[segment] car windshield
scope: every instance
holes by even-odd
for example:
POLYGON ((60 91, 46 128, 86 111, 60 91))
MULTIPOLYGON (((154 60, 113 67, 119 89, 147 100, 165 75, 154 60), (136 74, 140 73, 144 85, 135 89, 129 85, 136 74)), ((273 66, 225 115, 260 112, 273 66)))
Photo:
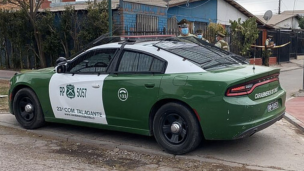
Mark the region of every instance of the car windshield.
POLYGON ((172 38, 161 41, 153 45, 156 47, 167 51, 182 57, 189 60, 207 70, 208 69, 220 68, 233 65, 237 65, 246 64, 246 60, 242 57, 237 55, 223 50, 204 41, 194 37, 181 37, 177 38, 172 38))

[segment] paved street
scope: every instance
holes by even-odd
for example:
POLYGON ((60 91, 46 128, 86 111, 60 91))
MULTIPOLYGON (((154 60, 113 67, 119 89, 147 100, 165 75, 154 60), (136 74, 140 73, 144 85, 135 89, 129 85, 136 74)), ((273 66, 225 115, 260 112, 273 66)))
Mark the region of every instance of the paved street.
MULTIPOLYGON (((148 154, 157 156, 161 156, 178 159, 194 159, 203 162, 209 162, 217 164, 222 164, 234 167, 245 167, 246 169, 269 170, 303 170, 304 147, 304 134, 295 127, 285 120, 283 119, 272 126, 248 138, 234 141, 206 141, 202 143, 198 149, 193 152, 186 155, 176 156, 170 155, 161 151, 154 138, 131 134, 73 126, 56 124, 50 124, 47 126, 40 129, 24 131, 24 132, 33 133, 37 135, 45 136, 55 140, 74 143, 75 144, 91 145, 112 151, 115 150, 122 150, 136 152, 140 154, 148 154)), ((12 115, 8 114, 0 114, 0 125, 23 130, 12 115)), ((14 141, 16 137, 12 136, 10 141, 14 141)), ((4 149, 3 145, 0 149, 4 149)), ((50 160, 54 157, 53 155, 50 160)))
POLYGON ((154 139, 141 136, 136 136, 129 134, 125 134, 114 132, 91 129, 53 124, 38 130, 32 131, 28 131, 20 128, 14 120, 13 116, 4 114, 0 118, 2 122, 0 124, 0 170, 11 171, 22 170, 42 170, 46 171, 51 170, 63 170, 68 171, 81 170, 85 171, 90 170, 99 170, 103 171, 112 170, 124 170, 151 171, 158 170, 162 171, 197 170, 203 171, 214 170, 221 170, 245 171, 252 170, 247 168, 235 164, 225 165, 206 158, 202 158, 198 160, 187 159, 185 156, 181 158, 166 154, 157 148, 154 139), (155 147, 156 151, 152 151, 155 147))
POLYGON ((299 89, 302 89, 303 83, 303 68, 298 68, 300 69, 296 69, 288 71, 284 71, 280 73, 280 82, 282 86, 287 92, 287 99, 289 99, 294 93, 299 91, 299 89))

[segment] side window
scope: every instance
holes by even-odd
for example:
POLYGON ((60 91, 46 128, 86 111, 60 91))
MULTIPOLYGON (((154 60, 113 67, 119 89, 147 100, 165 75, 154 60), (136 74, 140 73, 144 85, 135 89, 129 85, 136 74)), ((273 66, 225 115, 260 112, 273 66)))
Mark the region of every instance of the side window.
POLYGON ((152 56, 143 53, 137 52, 125 51, 123 54, 118 67, 118 72, 162 72, 165 66, 165 62, 152 56))
POLYGON ((89 52, 78 58, 76 60, 72 62, 70 67, 69 72, 76 73, 98 73, 105 72, 108 67, 110 63, 110 62, 114 56, 116 49, 105 49, 101 50, 96 50, 89 52))

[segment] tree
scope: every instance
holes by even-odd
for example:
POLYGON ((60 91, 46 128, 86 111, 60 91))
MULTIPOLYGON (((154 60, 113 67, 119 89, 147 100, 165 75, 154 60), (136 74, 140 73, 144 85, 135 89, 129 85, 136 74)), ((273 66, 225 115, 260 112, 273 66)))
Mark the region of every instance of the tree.
POLYGON ((28 23, 24 13, 24 11, 17 11, 13 13, 10 13, 11 15, 9 24, 10 28, 8 32, 9 38, 10 41, 12 46, 11 45, 12 52, 11 50, 12 64, 13 64, 15 68, 19 68, 23 69, 24 67, 24 55, 26 51, 26 47, 25 45, 30 42, 31 38, 30 34, 31 30, 27 27, 28 23))
POLYGON ((36 48, 33 48, 33 50, 40 61, 40 67, 46 67, 46 60, 44 54, 41 36, 41 34, 37 29, 37 24, 38 14, 39 16, 38 10, 43 2, 45 0, 8 0, 9 3, 17 5, 19 7, 25 12, 26 16, 28 19, 32 28, 33 28, 33 33, 35 40, 35 46, 36 48))
POLYGON ((106 0, 104 0, 96 5, 95 5, 91 3, 90 2, 87 10, 88 12, 86 17, 84 21, 81 26, 80 36, 83 45, 87 44, 101 35, 107 33, 108 31, 108 16, 107 5, 108 5, 106 0))
POLYGON ((59 15, 60 21, 58 30, 58 34, 61 36, 60 42, 64 50, 65 56, 68 59, 70 55, 75 53, 75 51, 78 52, 80 47, 79 42, 79 32, 81 24, 81 21, 79 16, 78 11, 76 11, 74 7, 71 6, 67 6, 63 12, 59 15), (71 47, 73 51, 73 52, 70 51, 71 47))
POLYGON ((304 17, 301 17, 299 20, 299 27, 302 29, 304 29, 304 17))
POLYGON ((251 45, 255 42, 259 35, 259 31, 257 27, 256 19, 254 18, 250 18, 245 21, 241 23, 241 19, 239 17, 238 21, 231 21, 230 19, 231 27, 231 39, 232 37, 231 43, 232 41, 231 46, 237 48, 237 50, 234 50, 234 52, 243 56, 249 56, 249 53, 251 49, 251 45))
POLYGON ((208 31, 208 35, 205 35, 206 39, 209 40, 210 43, 212 44, 216 43, 215 36, 218 32, 223 32, 221 33, 226 34, 225 28, 220 24, 218 23, 214 23, 210 22, 207 29, 208 31))
POLYGON ((57 59, 59 53, 61 48, 59 35, 57 31, 56 30, 54 22, 55 16, 54 14, 48 11, 45 11, 43 14, 38 16, 37 25, 37 29, 40 34, 39 34, 41 41, 42 39, 41 43, 45 54, 46 59, 50 59, 48 62, 52 65, 54 65, 55 59, 57 59))

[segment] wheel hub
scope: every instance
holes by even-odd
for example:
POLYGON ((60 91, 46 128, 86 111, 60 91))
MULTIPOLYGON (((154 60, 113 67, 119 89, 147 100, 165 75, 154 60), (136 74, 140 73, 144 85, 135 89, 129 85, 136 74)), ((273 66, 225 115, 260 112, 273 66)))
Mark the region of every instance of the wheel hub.
POLYGON ((33 112, 33 106, 31 104, 27 104, 25 107, 25 112, 29 113, 33 112))
POLYGON ((171 128, 171 132, 174 133, 178 133, 181 129, 181 125, 178 123, 174 122, 173 124, 172 122, 171 128))

